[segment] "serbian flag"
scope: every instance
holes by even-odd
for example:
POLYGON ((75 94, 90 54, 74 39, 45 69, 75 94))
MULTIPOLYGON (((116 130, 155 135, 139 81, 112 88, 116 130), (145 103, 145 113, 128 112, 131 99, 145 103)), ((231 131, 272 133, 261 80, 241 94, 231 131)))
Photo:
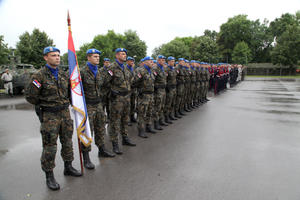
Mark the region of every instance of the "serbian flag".
POLYGON ((69 32, 68 39, 68 55, 69 71, 71 87, 72 106, 74 111, 75 119, 75 124, 78 137, 80 140, 85 146, 89 146, 91 144, 92 140, 86 105, 83 88, 81 80, 80 71, 78 65, 77 58, 75 50, 72 36, 70 20, 69 13, 68 14, 68 28, 69 32))

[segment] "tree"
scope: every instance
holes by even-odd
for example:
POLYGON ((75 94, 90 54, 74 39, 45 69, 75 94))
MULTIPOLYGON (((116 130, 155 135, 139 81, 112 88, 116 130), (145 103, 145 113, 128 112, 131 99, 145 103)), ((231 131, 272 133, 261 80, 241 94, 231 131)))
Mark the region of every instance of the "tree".
POLYGON ((297 65, 299 60, 300 60, 300 26, 295 24, 287 27, 285 32, 282 33, 280 37, 278 37, 276 45, 271 53, 272 55, 272 62, 275 64, 281 64, 292 67, 293 68, 297 65))
POLYGON ((190 58, 190 50, 189 46, 186 45, 185 42, 177 38, 177 40, 175 37, 175 39, 171 41, 168 43, 162 45, 159 49, 160 50, 154 53, 158 54, 156 56, 159 54, 161 54, 167 57, 170 56, 174 56, 172 57, 178 58, 182 57, 188 59, 190 58))
POLYGON ((141 40, 140 39, 136 32, 136 31, 129 30, 124 33, 125 37, 124 44, 124 48, 126 48, 128 52, 128 55, 135 58, 138 61, 147 55, 146 54, 147 47, 145 42, 141 40))
POLYGON ((191 47, 190 52, 191 50, 191 59, 198 60, 211 63, 216 63, 218 62, 220 57, 217 44, 215 40, 209 36, 202 36, 198 37, 194 37, 191 47))
POLYGON ((35 28, 31 34, 27 32, 23 33, 19 38, 19 41, 16 46, 16 53, 21 56, 21 59, 23 63, 27 63, 32 64, 37 67, 40 67, 45 64, 43 57, 43 49, 48 46, 54 46, 53 44, 53 40, 49 38, 47 34, 45 32, 41 32, 39 29, 35 28))
POLYGON ((251 62, 251 51, 246 43, 242 41, 242 42, 237 43, 233 50, 232 55, 232 59, 234 63, 239 64, 247 64, 250 60, 251 62))
POLYGON ((4 43, 4 36, 2 35, 0 35, 0 65, 3 64, 7 64, 9 60, 9 50, 6 43, 4 43))
POLYGON ((204 32, 204 36, 208 36, 209 37, 213 40, 216 41, 218 33, 217 32, 213 30, 213 31, 206 29, 204 32))

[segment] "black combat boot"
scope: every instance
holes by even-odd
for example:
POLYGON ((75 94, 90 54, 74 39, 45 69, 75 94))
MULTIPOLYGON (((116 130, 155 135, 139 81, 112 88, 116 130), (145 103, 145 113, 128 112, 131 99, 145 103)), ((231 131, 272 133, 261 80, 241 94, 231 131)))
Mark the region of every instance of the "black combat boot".
POLYGON ((164 122, 164 121, 161 117, 159 120, 159 125, 164 126, 168 126, 168 124, 164 122))
POLYGON ((184 111, 189 112, 190 112, 192 111, 188 109, 186 105, 184 107, 184 111))
POLYGON ((157 132, 153 130, 150 124, 146 124, 146 132, 148 132, 154 134, 157 132))
POLYGON ((128 126, 132 126, 132 124, 129 120, 128 125, 128 126))
POLYGON ((205 99, 206 101, 210 101, 206 96, 205 99))
POLYGON ((182 118, 182 115, 181 117, 178 111, 175 111, 175 117, 178 118, 182 118))
POLYGON ((180 109, 178 112, 180 115, 184 116, 187 115, 183 113, 183 110, 180 109))
POLYGON ((104 143, 103 145, 101 145, 98 149, 98 157, 111 157, 109 158, 114 157, 115 157, 115 154, 111 153, 110 152, 106 150, 104 143))
POLYGON ((120 151, 119 146, 117 141, 113 141, 112 144, 114 154, 115 153, 120 155, 124 152, 120 151))
POLYGON ((165 122, 171 124, 173 124, 172 120, 171 122, 168 115, 165 115, 165 122))
POLYGON ((58 190, 60 189, 60 185, 56 182, 53 172, 54 171, 48 171, 50 172, 45 172, 46 174, 46 183, 49 189, 54 190, 58 190))
POLYGON ((131 146, 136 146, 136 144, 132 142, 131 141, 128 136, 122 136, 122 145, 131 146))
POLYGON ((87 151, 82 151, 83 158, 84 162, 84 167, 88 169, 94 169, 95 167, 95 165, 90 161, 89 152, 87 151))
POLYGON ((131 115, 130 117, 130 121, 133 123, 136 123, 137 122, 134 116, 135 115, 131 115))
POLYGON ((138 136, 144 138, 148 138, 148 137, 145 132, 144 129, 145 128, 138 128, 138 136))
POLYGON ((154 129, 159 130, 163 130, 158 121, 154 121, 154 129))
POLYGON ((177 120, 177 118, 174 118, 172 114, 169 114, 169 119, 172 120, 177 120))
POLYGON ((80 172, 74 168, 73 169, 72 162, 70 161, 65 161, 64 164, 64 175, 68 176, 72 176, 77 177, 82 176, 81 172, 80 172))

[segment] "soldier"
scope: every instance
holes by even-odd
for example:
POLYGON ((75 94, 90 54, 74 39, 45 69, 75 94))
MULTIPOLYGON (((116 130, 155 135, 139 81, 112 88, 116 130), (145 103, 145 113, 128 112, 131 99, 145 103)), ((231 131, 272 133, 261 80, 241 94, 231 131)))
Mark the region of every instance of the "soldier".
POLYGON ((204 71, 205 77, 204 82, 205 80, 204 85, 203 100, 207 102, 207 101, 211 101, 207 98, 208 89, 209 90, 210 74, 208 70, 208 65, 205 65, 204 71))
MULTIPOLYGON (((97 65, 99 64, 99 60, 101 52, 96 49, 90 49, 86 51, 88 61, 86 67, 82 69, 81 74, 82 81, 89 120, 91 129, 94 134, 95 143, 98 148, 98 157, 114 157, 115 155, 108 152, 105 148, 104 141, 106 116, 105 115, 101 101, 101 95, 103 92, 102 83, 103 85, 103 78, 101 75, 100 70, 97 65)), ((89 154, 91 150, 91 145, 87 147, 81 144, 83 157, 84 161, 84 166, 88 169, 94 169, 95 165, 90 161, 89 154)))
POLYGON ((135 63, 135 59, 129 56, 128 58, 127 56, 127 67, 131 73, 131 74, 133 81, 131 87, 131 92, 132 90, 130 97, 130 121, 129 125, 133 125, 130 123, 136 123, 136 120, 134 115, 136 110, 136 102, 137 94, 136 87, 134 83, 134 75, 135 63))
POLYGON ((143 67, 139 67, 136 71, 135 77, 138 91, 138 103, 137 107, 138 113, 138 136, 143 137, 141 138, 146 138, 148 137, 145 132, 145 124, 146 126, 146 131, 152 133, 156 133, 151 127, 152 108, 153 102, 154 84, 154 80, 155 78, 152 72, 151 68, 153 64, 152 58, 148 56, 143 59, 143 67))
MULTIPOLYGON (((102 100, 103 110, 105 110, 107 114, 107 118, 109 118, 109 104, 110 90, 109 85, 103 85, 102 88, 101 92, 102 100)), ((103 73, 106 72, 107 72, 109 68, 110 64, 110 59, 108 58, 104 58, 103 69, 100 70, 103 71, 102 75, 103 74, 107 74, 108 73, 103 73)))
POLYGON ((113 152, 120 155, 123 152, 119 149, 118 138, 118 134, 122 134, 122 144, 129 146, 137 146, 129 139, 128 134, 129 111, 130 107, 130 98, 132 79, 131 73, 125 65, 127 56, 127 50, 124 48, 118 48, 115 51, 116 60, 110 66, 108 71, 108 75, 105 79, 105 84, 109 84, 110 88, 111 95, 109 103, 110 110, 109 123, 109 132, 113 148, 113 152))
MULTIPOLYGON (((175 111, 176 111, 181 115, 186 115, 183 113, 184 103, 184 92, 185 86, 184 88, 185 78, 185 69, 184 67, 185 63, 183 58, 179 58, 178 61, 179 62, 176 68, 177 75, 176 76, 177 87, 176 94, 177 94, 176 96, 175 111)), ((166 122, 168 123, 167 120, 166 122)))
POLYGON ((3 80, 4 84, 5 92, 6 94, 11 96, 12 98, 13 96, 13 87, 12 82, 13 78, 8 68, 6 68, 4 73, 2 74, 1 79, 3 80))
POLYGON ((56 181, 53 172, 55 165, 55 157, 57 149, 57 138, 59 137, 62 145, 61 154, 64 161, 64 175, 77 177, 82 175, 80 172, 73 168, 72 163, 73 159, 73 146, 72 142, 73 128, 73 123, 71 119, 69 109, 68 109, 70 101, 70 88, 68 76, 63 70, 59 70, 60 56, 60 50, 54 47, 46 47, 43 52, 45 60, 47 64, 37 72, 33 74, 27 86, 25 95, 28 102, 36 106, 36 110, 40 120, 41 124, 40 130, 42 138, 43 150, 41 158, 41 166, 46 175, 46 183, 49 188, 53 190, 57 190, 60 189, 60 185, 56 181))
POLYGON ((153 66, 152 70, 155 77, 154 86, 155 90, 154 91, 154 107, 153 111, 154 127, 157 130, 162 130, 162 128, 159 123, 159 121, 162 121, 164 114, 164 110, 166 98, 166 86, 167 74, 164 64, 165 66, 165 56, 161 55, 160 54, 157 58, 157 65, 153 66))
POLYGON ((196 108, 196 104, 194 103, 194 99, 196 95, 196 81, 197 77, 196 66, 196 62, 195 60, 191 60, 190 63, 191 80, 191 87, 189 103, 191 108, 196 108))
POLYGON ((172 123, 169 119, 170 115, 173 113, 171 112, 175 112, 175 117, 180 118, 181 118, 180 113, 179 115, 178 110, 175 109, 176 99, 176 92, 177 82, 176 78, 177 74, 174 64, 175 66, 175 58, 171 56, 167 58, 168 62, 168 66, 166 70, 167 76, 166 96, 166 102, 164 111, 165 115, 165 122, 170 124, 172 123))
POLYGON ((189 61, 187 60, 186 59, 184 65, 185 77, 185 81, 184 85, 185 87, 184 93, 185 91, 184 98, 184 107, 186 112, 191 112, 192 110, 188 101, 189 101, 190 92, 191 88, 191 74, 189 66, 189 61))

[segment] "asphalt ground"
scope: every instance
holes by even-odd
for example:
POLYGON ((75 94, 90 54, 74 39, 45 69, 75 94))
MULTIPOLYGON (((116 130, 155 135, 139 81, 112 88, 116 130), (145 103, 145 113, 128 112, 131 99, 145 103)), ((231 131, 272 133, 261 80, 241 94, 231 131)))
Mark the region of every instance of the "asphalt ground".
MULTIPOLYGON (((95 170, 85 172, 83 177, 76 178, 63 176, 63 162, 60 156, 60 146, 59 144, 56 160, 55 176, 61 187, 60 191, 50 191, 45 184, 45 176, 40 167, 40 157, 42 149, 41 138, 39 131, 39 122, 31 105, 27 104, 23 97, 9 98, 0 98, 0 200, 14 200, 25 199, 44 200, 59 199, 144 200, 161 200, 165 199, 180 200, 184 199, 191 200, 270 200, 300 200, 300 79, 280 79, 250 78, 216 96, 210 94, 211 101, 205 104, 156 134, 144 139, 137 137, 136 125, 130 128, 130 138, 137 143, 136 147, 122 147, 124 154, 113 158, 98 158, 96 146, 92 146, 91 158, 96 166, 95 170)), ((75 158, 73 163, 76 168, 80 169, 77 139, 74 133, 73 139, 75 158)), ((106 146, 111 151, 111 146, 106 135, 106 146)))

